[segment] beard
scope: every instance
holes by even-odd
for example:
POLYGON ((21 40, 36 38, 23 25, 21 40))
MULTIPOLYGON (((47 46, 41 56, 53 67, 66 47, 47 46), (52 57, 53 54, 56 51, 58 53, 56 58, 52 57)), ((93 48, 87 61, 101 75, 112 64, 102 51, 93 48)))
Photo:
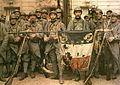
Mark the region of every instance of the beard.
POLYGON ((75 15, 77 16, 74 18, 79 19, 82 17, 80 15, 75 15))
POLYGON ((54 23, 56 20, 57 19, 51 19, 51 23, 54 23))

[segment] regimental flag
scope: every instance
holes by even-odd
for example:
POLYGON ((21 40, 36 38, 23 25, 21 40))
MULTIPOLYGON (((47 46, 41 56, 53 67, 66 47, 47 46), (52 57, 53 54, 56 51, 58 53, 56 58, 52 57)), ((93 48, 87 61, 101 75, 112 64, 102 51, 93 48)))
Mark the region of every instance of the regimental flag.
POLYGON ((62 58, 66 59, 66 60, 72 68, 74 72, 76 70, 74 69, 79 69, 80 71, 84 71, 88 70, 90 63, 92 53, 93 45, 93 35, 92 31, 63 31, 65 32, 61 32, 57 33, 59 34, 59 39, 62 45, 60 46, 64 48, 64 57, 62 58), (72 59, 69 59, 70 58, 72 59))

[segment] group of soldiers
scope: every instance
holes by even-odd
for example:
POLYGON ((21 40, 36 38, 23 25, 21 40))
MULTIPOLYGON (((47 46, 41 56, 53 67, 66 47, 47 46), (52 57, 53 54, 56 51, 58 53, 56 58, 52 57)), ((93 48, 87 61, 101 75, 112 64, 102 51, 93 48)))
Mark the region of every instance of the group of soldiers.
MULTIPOLYGON (((54 75, 50 76, 53 79, 57 79, 61 78, 62 74, 61 64, 62 56, 61 58, 60 43, 58 37, 58 31, 66 31, 82 30, 80 31, 87 30, 92 30, 94 34, 94 32, 99 29, 111 29, 112 31, 108 33, 107 32, 106 40, 110 43, 113 53, 114 56, 110 55, 109 49, 108 48, 106 44, 104 44, 103 51, 102 51, 93 75, 97 78, 99 78, 99 73, 101 73, 100 68, 105 69, 107 77, 105 78, 108 80, 112 79, 111 78, 110 74, 112 74, 112 78, 115 79, 117 74, 119 71, 120 59, 119 54, 119 43, 120 35, 119 30, 120 32, 120 26, 117 20, 118 15, 110 10, 106 11, 108 12, 104 16, 102 10, 97 8, 93 6, 89 11, 89 14, 84 16, 84 20, 81 16, 82 14, 82 9, 79 7, 75 7, 74 12, 75 18, 69 22, 68 26, 66 27, 63 22, 62 20, 63 16, 63 12, 59 7, 55 10, 50 11, 50 13, 45 9, 42 10, 36 9, 35 12, 30 12, 28 16, 23 12, 18 11, 20 10, 15 10, 10 16, 10 17, 9 21, 0 22, 0 74, 0 80, 3 81, 11 75, 12 75, 15 69, 17 61, 18 61, 18 54, 23 43, 22 43, 25 38, 25 40, 22 51, 20 54, 21 55, 20 62, 21 60, 20 67, 22 73, 20 77, 20 80, 24 80, 28 75, 28 67, 30 70, 30 76, 31 78, 35 78, 35 69, 37 68, 41 68, 38 66, 45 66, 47 69, 47 62, 51 62, 52 64, 54 75), (103 66, 102 68, 101 66, 101 62, 103 65, 103 61, 105 62, 103 66), (6 67, 6 73, 5 71, 1 69, 5 69, 6 67), (119 63, 119 64, 116 64, 116 60, 119 63), (42 61, 45 60, 45 63, 42 61), (115 57, 115 59, 112 58, 115 57)), ((85 72, 86 76, 84 80, 85 80, 88 75, 90 73, 92 66, 95 61, 99 50, 103 35, 102 36, 102 33, 96 35, 100 36, 98 37, 93 50, 93 56, 91 60, 90 70, 87 72, 85 72)), ((81 79, 80 76, 83 72, 77 70, 75 74, 77 75, 76 76, 75 80, 78 81, 81 79)), ((45 77, 50 77, 47 73, 45 77)), ((91 83, 88 83, 88 85, 91 85, 91 83)))

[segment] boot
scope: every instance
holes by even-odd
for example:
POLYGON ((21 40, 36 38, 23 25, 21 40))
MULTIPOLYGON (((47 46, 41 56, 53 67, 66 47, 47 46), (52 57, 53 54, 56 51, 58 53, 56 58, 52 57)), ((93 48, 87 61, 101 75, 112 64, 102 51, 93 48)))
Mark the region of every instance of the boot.
POLYGON ((31 72, 30 75, 31 78, 35 78, 35 76, 34 72, 31 72))
POLYGON ((110 76, 106 76, 106 80, 108 81, 111 80, 110 76))
POLYGON ((23 73, 21 76, 20 80, 19 78, 20 81, 23 80, 28 77, 27 73, 23 73))
POLYGON ((117 79, 116 75, 114 73, 112 76, 112 79, 117 79))
POLYGON ((64 84, 64 82, 62 78, 62 75, 60 75, 59 79, 59 83, 62 84, 64 84))
POLYGON ((99 73, 95 73, 94 77, 98 79, 99 77, 99 73))
POLYGON ((92 85, 92 84, 91 80, 87 80, 89 81, 84 85, 92 85))
POLYGON ((111 80, 111 75, 108 71, 107 73, 106 78, 107 81, 111 80))
POLYGON ((0 81, 5 82, 7 81, 5 79, 0 77, 0 81))
POLYGON ((79 81, 80 79, 80 74, 77 70, 75 73, 75 77, 74 81, 79 81))

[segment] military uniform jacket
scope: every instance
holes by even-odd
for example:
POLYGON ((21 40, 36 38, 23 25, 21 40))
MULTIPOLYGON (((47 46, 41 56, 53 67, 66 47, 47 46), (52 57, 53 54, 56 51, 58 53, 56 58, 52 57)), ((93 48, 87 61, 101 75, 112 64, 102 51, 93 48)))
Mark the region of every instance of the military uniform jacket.
POLYGON ((106 39, 107 38, 108 39, 110 37, 114 37, 114 40, 109 44, 111 45, 114 56, 118 59, 119 57, 119 48, 120 34, 120 25, 117 21, 116 23, 111 23, 109 27, 107 28, 112 29, 112 31, 107 33, 106 39))
MULTIPOLYGON (((40 57, 40 39, 43 38, 43 33, 36 33, 37 35, 34 39, 30 40, 29 41, 30 50, 37 56, 40 57)), ((27 29, 33 32, 36 32, 43 31, 42 25, 38 24, 37 22, 35 23, 31 23, 29 22, 27 26, 27 29)), ((28 34, 31 35, 33 33, 28 34)))
POLYGON ((19 33, 21 29, 22 28, 18 25, 17 24, 13 25, 12 25, 9 23, 6 27, 7 32, 14 32, 18 34, 11 34, 7 35, 9 36, 9 47, 17 54, 19 49, 20 43, 21 42, 16 42, 18 43, 14 42, 14 38, 19 37, 19 33))
POLYGON ((68 30, 72 31, 73 30, 90 30, 88 25, 86 21, 85 22, 82 18, 80 19, 74 19, 74 20, 69 22, 67 29, 68 30))
POLYGON ((56 20, 53 24, 51 21, 48 22, 45 28, 45 31, 49 31, 51 33, 49 35, 51 38, 58 39, 58 31, 65 31, 65 29, 66 29, 64 24, 61 22, 56 20))
MULTIPOLYGON (((56 40, 57 38, 58 40, 58 31, 65 31, 65 29, 66 29, 64 24, 62 22, 58 21, 56 21, 53 23, 50 21, 49 21, 46 26, 45 31, 49 31, 50 33, 49 32, 49 37, 56 40)), ((59 48, 57 44, 59 43, 55 42, 49 43, 53 40, 49 40, 47 43, 45 50, 45 53, 47 53, 51 51, 52 49, 59 48)))

